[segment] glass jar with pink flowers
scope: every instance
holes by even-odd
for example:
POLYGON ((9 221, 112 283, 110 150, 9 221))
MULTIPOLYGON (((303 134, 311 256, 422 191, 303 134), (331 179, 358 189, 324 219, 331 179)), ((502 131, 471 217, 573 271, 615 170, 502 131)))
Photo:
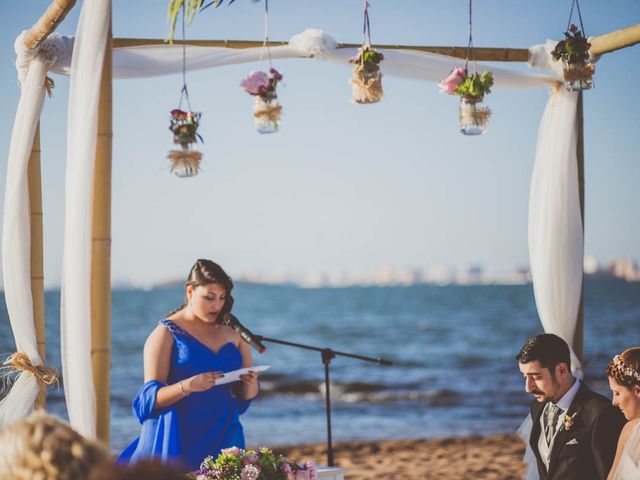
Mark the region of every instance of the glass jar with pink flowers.
POLYGON ((278 100, 276 89, 278 83, 282 81, 283 75, 274 68, 270 68, 268 72, 258 71, 253 71, 245 78, 241 81, 240 87, 255 98, 253 107, 254 117, 254 123, 258 132, 263 134, 274 133, 279 130, 282 108, 278 100))
POLYGON ((197 132, 200 123, 201 113, 190 111, 184 111, 180 109, 175 109, 170 112, 170 129, 173 133, 173 144, 167 156, 171 163, 170 171, 179 177, 189 177, 197 175, 203 155, 197 147, 197 140, 202 141, 202 137, 197 132))
POLYGON ((565 34, 565 39, 557 43, 554 49, 551 53, 552 57, 555 61, 561 60, 563 65, 563 73, 565 89, 568 91, 580 91, 592 88, 593 82, 592 78, 595 72, 595 65, 591 62, 589 51, 591 45, 583 34, 575 25, 571 24, 565 34))
POLYGON ((489 118, 491 114, 491 110, 483 105, 484 96, 490 92, 493 85, 493 76, 491 71, 487 71, 470 75, 466 69, 456 67, 449 75, 439 82, 440 92, 460 96, 459 119, 460 132, 466 135, 479 135, 486 132, 489 118))

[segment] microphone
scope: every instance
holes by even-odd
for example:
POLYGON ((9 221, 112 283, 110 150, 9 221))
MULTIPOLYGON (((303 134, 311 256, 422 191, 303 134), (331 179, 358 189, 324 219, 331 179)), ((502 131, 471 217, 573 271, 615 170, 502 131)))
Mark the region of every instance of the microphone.
POLYGON ((221 318, 218 323, 228 326, 234 330, 239 334, 242 339, 254 348, 260 353, 264 353, 266 350, 266 348, 257 337, 249 329, 242 325, 236 317, 232 314, 228 313, 221 318))

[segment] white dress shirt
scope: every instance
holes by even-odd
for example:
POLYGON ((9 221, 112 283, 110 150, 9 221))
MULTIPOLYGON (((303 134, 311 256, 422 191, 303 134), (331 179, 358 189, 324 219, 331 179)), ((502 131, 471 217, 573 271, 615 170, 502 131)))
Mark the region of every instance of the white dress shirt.
POLYGON ((563 422, 567 412, 571 405, 580 387, 581 383, 579 379, 575 379, 574 383, 571 387, 555 405, 561 410, 558 415, 555 432, 551 441, 548 445, 545 434, 545 416, 551 402, 546 405, 540 417, 541 432, 538 443, 538 450, 547 470, 549 467, 549 459, 555 438, 563 422))

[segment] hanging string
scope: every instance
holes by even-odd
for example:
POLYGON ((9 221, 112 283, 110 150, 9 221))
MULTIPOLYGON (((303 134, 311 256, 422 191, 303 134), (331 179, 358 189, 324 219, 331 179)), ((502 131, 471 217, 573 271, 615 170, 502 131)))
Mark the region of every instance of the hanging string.
POLYGON ((580 8, 578 0, 573 0, 570 12, 570 14, 567 26, 567 30, 568 32, 571 24, 574 6, 576 7, 578 14, 580 24, 580 28, 582 32, 582 34, 586 39, 586 33, 584 29, 580 8))
POLYGON ((259 59, 258 68, 259 70, 263 60, 264 52, 266 51, 269 63, 270 69, 272 66, 272 60, 270 52, 269 41, 269 32, 268 9, 268 0, 265 0, 264 25, 264 36, 263 47, 259 59))
POLYGON ((370 48, 371 44, 370 23, 368 11, 369 4, 368 0, 364 0, 364 14, 363 37, 363 47, 366 43, 370 48))
POLYGON ((191 111, 191 107, 189 97, 186 80, 186 38, 185 27, 186 5, 185 1, 182 6, 183 11, 182 20, 182 63, 183 85, 181 91, 181 95, 178 109, 182 109, 183 100, 185 100, 189 111, 191 111))
POLYGON ((472 27, 472 0, 469 0, 469 14, 468 29, 469 35, 467 51, 466 59, 465 64, 465 72, 468 73, 468 64, 470 59, 474 60, 473 61, 474 67, 474 73, 477 74, 477 64, 474 57, 473 52, 472 27))

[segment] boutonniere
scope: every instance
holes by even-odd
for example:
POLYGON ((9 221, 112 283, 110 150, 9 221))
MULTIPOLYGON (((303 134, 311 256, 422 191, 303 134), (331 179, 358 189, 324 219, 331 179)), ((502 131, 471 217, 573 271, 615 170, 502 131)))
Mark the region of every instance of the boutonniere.
POLYGON ((568 414, 564 416, 562 423, 559 429, 560 433, 562 431, 569 431, 574 427, 576 416, 577 418, 578 412, 577 410, 573 415, 568 415, 568 414))

